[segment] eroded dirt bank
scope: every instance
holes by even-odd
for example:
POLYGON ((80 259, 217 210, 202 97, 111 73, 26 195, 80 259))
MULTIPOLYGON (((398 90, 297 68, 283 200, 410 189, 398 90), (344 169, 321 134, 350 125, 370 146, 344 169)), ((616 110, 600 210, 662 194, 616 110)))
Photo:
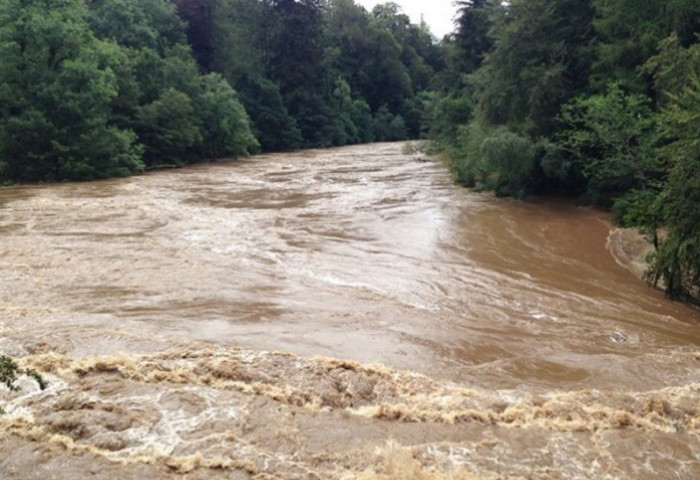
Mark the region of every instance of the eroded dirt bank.
POLYGON ((211 165, 103 182, 0 190, 0 350, 45 373, 51 387, 42 393, 28 380, 19 395, 0 389, 0 402, 8 412, 0 417, 0 478, 93 478, 340 478, 694 479, 700 477, 700 313, 668 301, 626 271, 605 248, 610 226, 604 214, 560 203, 499 200, 453 187, 443 165, 421 156, 402 154, 401 145, 386 144, 258 157, 241 163, 211 165))

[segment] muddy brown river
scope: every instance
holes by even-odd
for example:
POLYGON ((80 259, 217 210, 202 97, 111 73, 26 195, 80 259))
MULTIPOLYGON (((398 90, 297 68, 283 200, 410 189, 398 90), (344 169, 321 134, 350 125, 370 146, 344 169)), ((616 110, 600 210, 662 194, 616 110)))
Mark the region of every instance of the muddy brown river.
POLYGON ((237 162, 205 165, 100 182, 0 189, 0 352, 40 371, 51 384, 44 392, 26 378, 17 394, 0 387, 0 478, 5 479, 626 479, 700 479, 700 311, 669 301, 634 275, 623 236, 612 235, 608 214, 562 202, 499 199, 453 186, 447 169, 436 159, 404 152, 400 143, 260 156, 237 162))

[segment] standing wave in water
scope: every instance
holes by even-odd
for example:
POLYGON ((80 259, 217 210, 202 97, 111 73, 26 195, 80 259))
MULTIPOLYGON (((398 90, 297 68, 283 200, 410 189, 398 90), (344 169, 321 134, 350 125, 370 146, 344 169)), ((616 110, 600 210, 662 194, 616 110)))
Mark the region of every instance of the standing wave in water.
POLYGON ((213 164, 104 182, 6 188, 0 191, 0 351, 41 372, 50 384, 43 392, 28 378, 18 393, 0 390, 1 479, 68 478, 502 479, 700 479, 700 314, 695 309, 669 302, 620 265, 622 248, 604 213, 555 200, 522 202, 504 200, 454 187, 443 164, 431 158, 403 152, 400 144, 381 144, 256 157, 242 162, 213 164))

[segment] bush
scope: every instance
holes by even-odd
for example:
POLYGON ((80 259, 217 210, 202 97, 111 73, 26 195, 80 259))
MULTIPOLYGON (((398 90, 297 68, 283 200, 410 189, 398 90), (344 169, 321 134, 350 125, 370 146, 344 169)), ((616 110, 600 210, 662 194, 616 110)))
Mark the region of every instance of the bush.
POLYGON ((535 144, 529 139, 502 127, 491 129, 484 128, 479 122, 475 121, 459 130, 457 148, 450 151, 451 166, 457 182, 470 187, 494 191, 498 196, 509 196, 522 197, 530 192, 535 169, 535 144))
MULTIPOLYGON (((48 384, 36 370, 32 369, 21 369, 13 359, 4 355, 0 355, 0 383, 4 383, 9 390, 15 392, 21 389, 15 384, 20 375, 25 375, 33 378, 38 384, 40 389, 44 390, 48 384)), ((0 406, 0 413, 4 412, 0 406)))

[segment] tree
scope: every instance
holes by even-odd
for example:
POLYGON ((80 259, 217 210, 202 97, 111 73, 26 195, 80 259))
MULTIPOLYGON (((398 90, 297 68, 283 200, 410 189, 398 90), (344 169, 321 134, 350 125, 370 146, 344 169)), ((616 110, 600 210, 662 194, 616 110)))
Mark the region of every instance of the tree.
POLYGON ((236 93, 226 81, 219 74, 210 74, 200 78, 202 89, 196 106, 199 111, 199 117, 202 122, 202 148, 206 157, 213 160, 226 155, 241 156, 246 156, 254 152, 260 145, 251 132, 249 119, 243 107, 238 100, 236 93))
POLYGON ((593 59, 593 11, 588 0, 513 0, 507 9, 502 8, 493 30, 494 46, 484 59, 482 67, 473 76, 479 110, 485 121, 493 125, 506 124, 511 128, 534 137, 551 135, 557 128, 556 117, 562 104, 586 89, 590 64, 593 59))
POLYGON ((174 4, 167 0, 84 0, 89 9, 88 18, 92 31, 98 38, 113 41, 120 45, 134 49, 149 48, 163 54, 166 49, 186 42, 185 25, 178 16, 174 4))
POLYGON ((244 74, 239 76, 236 86, 244 106, 251 119, 253 131, 258 140, 263 151, 283 151, 299 148, 302 141, 301 133, 296 124, 295 120, 288 113, 277 85, 261 76, 250 74, 244 74))
MULTIPOLYGON (((664 167, 655 154, 658 138, 655 119, 649 98, 643 95, 626 93, 619 84, 612 84, 606 94, 578 98, 563 107, 560 119, 565 127, 558 135, 558 144, 565 161, 574 172, 581 172, 586 179, 586 198, 596 204, 610 206, 614 199, 632 190, 659 190, 663 179, 664 167)), ((572 172, 560 170, 555 174, 569 176, 572 172)))
POLYGON ((659 93, 665 97, 664 106, 660 119, 660 131, 665 143, 659 153, 662 159, 669 167, 669 173, 656 206, 663 216, 667 231, 667 235, 656 254, 648 274, 651 281, 656 283, 663 278, 668 296, 700 302, 700 204, 700 139, 698 135, 700 128, 700 43, 686 48, 681 47, 678 37, 673 36, 661 43, 659 54, 647 61, 647 67, 654 75, 655 84, 665 88, 659 93), (668 77, 671 72, 677 77, 672 83, 668 77))
POLYGON ((488 34, 491 24, 491 9, 494 2, 490 0, 460 0, 456 2, 458 9, 458 14, 456 22, 456 30, 452 37, 458 53, 455 57, 455 68, 459 73, 468 74, 477 70, 483 61, 484 56, 493 47, 493 40, 488 34))
POLYGON ((202 67, 203 71, 208 72, 212 71, 215 60, 215 19, 218 14, 218 5, 216 0, 176 0, 179 14, 187 24, 187 37, 197 63, 202 67))
POLYGON ((138 108, 135 127, 139 137, 145 146, 144 158, 148 166, 167 165, 178 165, 194 158, 194 152, 196 145, 202 141, 199 119, 196 115, 195 105, 188 95, 172 87, 163 91, 157 99, 150 103, 138 108))
POLYGON ((595 11, 595 28, 597 35, 597 55, 592 82, 601 91, 609 81, 617 81, 629 89, 644 94, 648 89, 647 79, 638 75, 636 69, 655 53, 658 43, 675 32, 681 44, 687 46, 696 41, 696 33, 700 31, 700 4, 695 0, 648 0, 641 2, 634 0, 593 0, 595 11))
POLYGON ((110 104, 118 96, 117 83, 113 70, 102 62, 106 56, 101 53, 110 46, 95 39, 89 28, 83 3, 79 0, 8 0, 0 4, 0 124, 0 159, 3 163, 3 177, 13 181, 48 181, 99 178, 128 174, 143 168, 134 134, 110 123, 110 104))
POLYGON ((329 143, 321 134, 329 115, 324 96, 324 81, 327 77, 323 62, 323 24, 321 0, 271 0, 265 3, 264 19, 268 24, 268 37, 264 53, 266 60, 265 69, 266 75, 278 85, 287 110, 296 122, 306 146, 323 146, 329 143))
POLYGON ((393 115, 385 105, 378 109, 375 118, 373 127, 374 135, 374 139, 378 141, 395 141, 403 139, 406 137, 406 127, 404 119, 399 115, 393 115))

